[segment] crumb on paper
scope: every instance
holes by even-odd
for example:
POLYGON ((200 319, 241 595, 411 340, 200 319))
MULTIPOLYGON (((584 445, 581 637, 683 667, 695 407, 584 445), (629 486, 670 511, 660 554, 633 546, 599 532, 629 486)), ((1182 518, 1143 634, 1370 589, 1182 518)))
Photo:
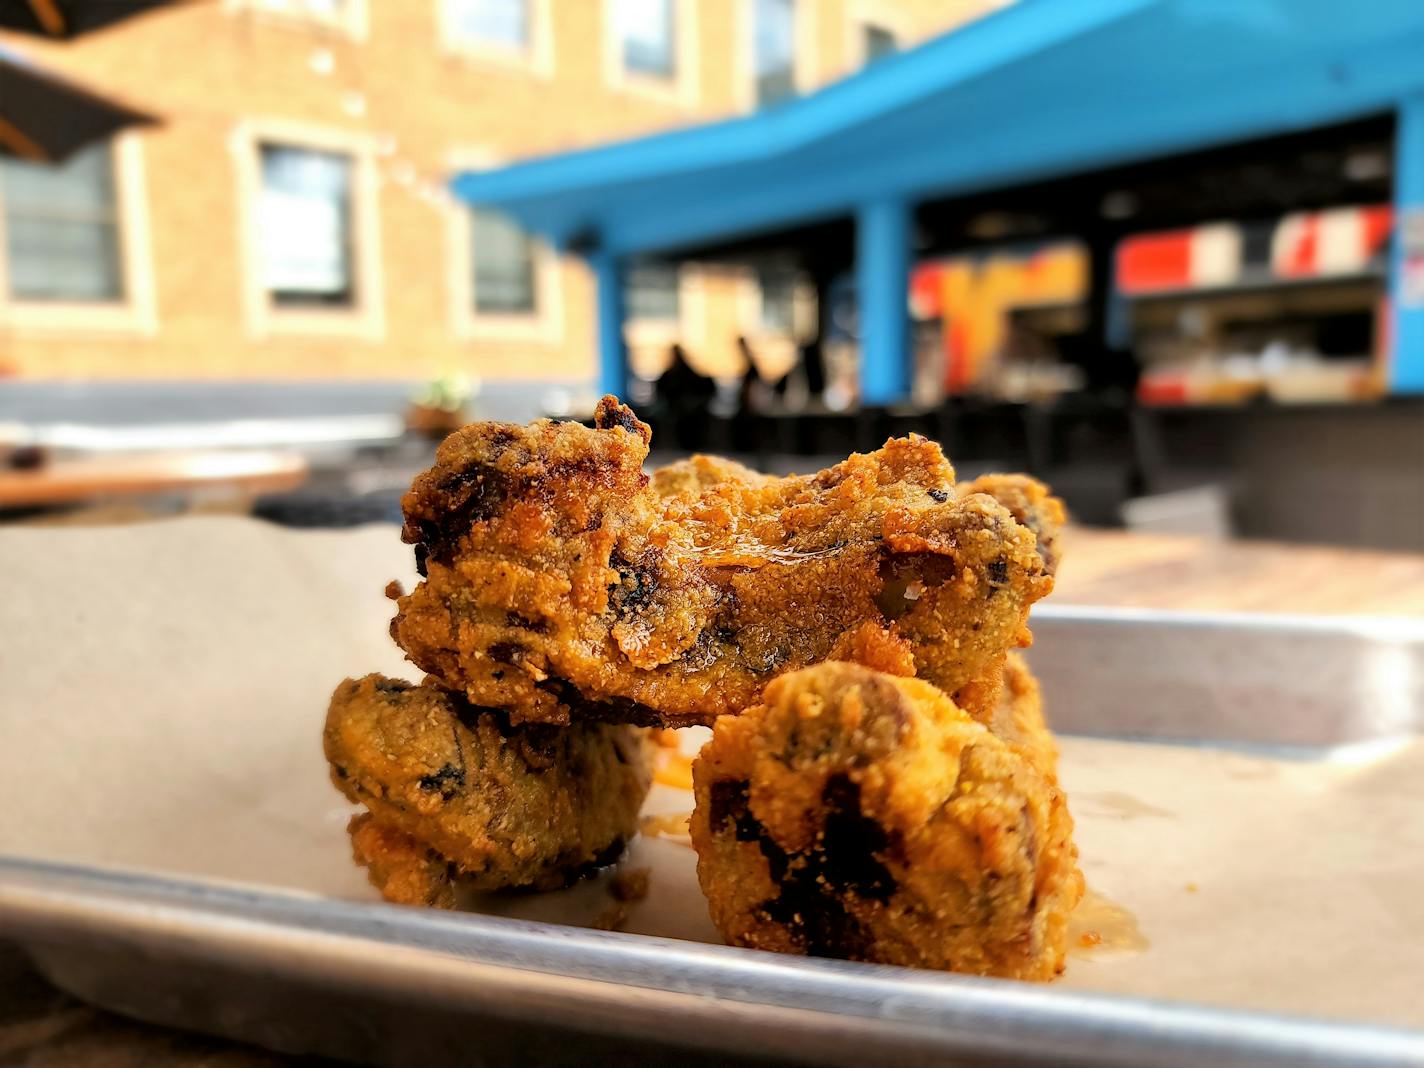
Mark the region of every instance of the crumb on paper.
POLYGON ((610 881, 609 892, 618 901, 628 903, 640 901, 646 898, 649 891, 651 876, 651 868, 644 867, 625 871, 619 871, 610 881))
POLYGON ((384 595, 389 599, 394 601, 399 599, 405 595, 405 591, 402 583, 398 580, 391 580, 384 589, 384 595))
POLYGON ((607 884, 608 893, 614 899, 595 919, 592 925, 595 929, 609 931, 620 931, 628 920, 631 905, 646 898, 649 891, 652 869, 644 867, 615 873, 607 884))
POLYGON ((1101 933, 1095 930, 1089 930, 1083 932, 1080 938, 1080 943, 1084 948, 1100 945, 1103 940, 1101 933))
POLYGON ((606 908, 593 920, 592 928, 605 931, 620 931, 628 919, 629 907, 626 902, 615 901, 606 908))

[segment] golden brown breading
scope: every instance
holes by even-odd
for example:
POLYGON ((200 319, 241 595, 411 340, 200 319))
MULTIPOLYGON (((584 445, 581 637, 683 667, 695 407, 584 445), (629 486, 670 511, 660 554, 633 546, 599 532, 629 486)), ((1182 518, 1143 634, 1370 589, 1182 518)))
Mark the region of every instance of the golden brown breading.
POLYGON ((457 873, 450 862, 409 835, 379 823, 366 811, 352 817, 348 825, 355 862, 367 870, 368 878, 386 900, 399 904, 452 909, 456 906, 457 873))
POLYGON ((651 490, 661 498, 685 494, 698 494, 715 486, 730 482, 751 486, 764 486, 774 478, 755 471, 737 462, 721 457, 703 454, 695 454, 689 458, 655 469, 651 477, 651 490))
POLYGON ((1063 969, 1067 918, 1083 893, 1070 817, 1062 792, 1026 752, 998 738, 928 683, 878 673, 857 665, 830 662, 779 677, 767 687, 763 703, 716 723, 713 737, 694 763, 696 806, 690 828, 712 920, 731 944, 780 951, 1029 979, 1049 979, 1063 969))
POLYGON ((1027 610, 1052 588, 1033 535, 990 495, 956 496, 953 470, 936 444, 917 437, 898 439, 811 476, 752 480, 724 464, 705 459, 664 478, 665 495, 654 491, 641 471, 651 433, 628 409, 604 397, 593 429, 570 423, 475 424, 449 437, 404 499, 405 539, 414 544, 424 581, 400 602, 391 633, 413 662, 480 705, 508 709, 512 719, 567 723, 572 715, 673 726, 707 722, 755 702, 764 683, 782 672, 862 650, 908 650, 917 674, 952 692, 997 669, 1007 648, 1028 643, 1027 610))
POLYGON ((1058 746, 1045 718, 1040 687, 1022 656, 1011 652, 1006 659, 1001 695, 993 718, 986 724, 994 734, 1019 749, 1034 762, 1043 773, 1056 781, 1057 775, 1058 746))
POLYGON ((428 850, 450 865, 450 877, 473 889, 550 888, 564 885, 592 867, 613 861, 636 829, 638 812, 651 783, 653 747, 644 729, 621 725, 581 723, 566 729, 538 724, 511 726, 503 714, 471 707, 463 696, 428 682, 419 686, 377 675, 342 682, 331 699, 323 743, 337 788, 370 810, 378 829, 353 828, 358 857, 372 864, 373 882, 403 899, 428 893, 444 904, 446 896, 429 856, 422 861, 419 850, 428 850), (414 841, 406 847, 394 833, 414 841))
POLYGON ((1062 502, 1042 483, 1024 474, 986 474, 960 487, 960 494, 982 493, 989 495, 1007 508, 1017 521, 1033 531, 1048 574, 1055 574, 1061 555, 1059 541, 1062 529, 1067 521, 1067 512, 1062 502))

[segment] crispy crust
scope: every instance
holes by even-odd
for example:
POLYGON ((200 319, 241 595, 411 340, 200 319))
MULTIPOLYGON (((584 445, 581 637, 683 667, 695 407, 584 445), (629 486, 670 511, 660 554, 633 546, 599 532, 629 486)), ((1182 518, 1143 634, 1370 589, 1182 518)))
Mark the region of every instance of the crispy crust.
POLYGON ((999 669, 1005 650, 1032 640, 1025 622, 1030 606, 1052 588, 1032 532, 990 495, 955 493, 953 471, 938 446, 922 438, 897 439, 812 476, 768 479, 726 462, 700 458, 678 466, 652 486, 642 472, 650 434, 630 410, 605 397, 593 429, 570 423, 474 424, 448 438, 403 500, 406 538, 426 579, 400 602, 391 633, 413 662, 481 706, 507 708, 513 719, 563 723, 579 717, 674 726, 708 722, 753 703, 771 677, 832 657, 905 650, 917 674, 952 692, 999 669))
POLYGON ((651 475, 651 488, 654 493, 664 498, 682 495, 696 495, 718 486, 733 483, 754 487, 763 486, 773 481, 773 477, 765 475, 734 461, 721 457, 703 454, 697 454, 657 469, 651 475))
POLYGON ((1066 800, 1052 777, 1041 770, 1034 749, 1001 740, 925 682, 889 676, 855 665, 831 662, 780 677, 767 687, 763 703, 717 722, 712 740, 694 763, 696 806, 691 825, 701 884, 714 922, 729 943, 763 949, 1029 979, 1049 979, 1063 969, 1067 919, 1083 888, 1066 800))
POLYGON ((399 904, 450 909, 456 907, 458 872, 450 862, 411 836, 376 821, 368 811, 352 816, 348 826, 355 862, 366 869, 369 880, 386 900, 399 904))
POLYGON ((1012 652, 1006 659, 1003 681, 1003 689, 994 719, 987 724, 993 733, 1018 749, 1031 759, 1043 774, 1056 781, 1057 777, 1058 746, 1044 715, 1040 686, 1021 655, 1012 652))
POLYGON ((985 474, 960 488, 961 494, 982 493, 991 496, 1009 510, 1016 520, 1035 533, 1038 548, 1048 574, 1054 575, 1061 557, 1060 536, 1067 519, 1067 513, 1062 501, 1053 495, 1043 483, 1023 474, 985 474))
POLYGON ((540 725, 512 726, 504 714, 473 708, 462 696, 430 683, 418 686, 377 675, 342 682, 331 699, 323 743, 337 789, 369 810, 373 819, 352 826, 356 858, 370 868, 372 879, 391 899, 446 905, 453 882, 479 890, 522 888, 546 889, 565 885, 593 864, 610 862, 635 831, 638 812, 651 782, 653 746, 644 731, 629 726, 587 723, 564 729, 540 725))

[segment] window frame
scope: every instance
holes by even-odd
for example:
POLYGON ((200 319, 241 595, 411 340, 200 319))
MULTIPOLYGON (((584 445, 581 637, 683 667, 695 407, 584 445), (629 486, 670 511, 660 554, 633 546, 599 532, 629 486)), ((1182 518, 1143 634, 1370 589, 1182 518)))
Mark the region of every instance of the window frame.
POLYGON ((860 32, 863 60, 863 64, 867 65, 871 62, 898 53, 903 48, 899 35, 892 29, 878 22, 865 21, 861 23, 860 32), (882 35, 889 45, 888 50, 876 56, 872 56, 871 39, 874 34, 882 35))
POLYGON ((460 34, 450 13, 450 4, 459 0, 434 0, 438 35, 441 50, 448 56, 507 71, 522 71, 547 79, 554 75, 553 13, 550 0, 524 0, 529 26, 527 46, 521 49, 513 49, 460 34))
POLYGON ((688 108, 696 107, 700 99, 700 51, 698 45, 699 0, 672 0, 673 38, 671 44, 675 66, 671 77, 666 78, 628 69, 625 64, 617 8, 619 0, 604 0, 601 7, 605 83, 615 91, 633 94, 688 108))
POLYGON ((135 131, 124 131, 109 139, 114 185, 114 207, 122 294, 118 299, 97 301, 15 299, 10 296, 8 255, 3 206, 4 190, 0 182, 0 327, 25 335, 152 336, 158 329, 142 136, 135 131))
MULTIPOLYGON (((755 111, 761 108, 757 98, 756 44, 756 0, 737 0, 737 39, 739 43, 735 51, 737 60, 734 64, 737 99, 743 111, 755 111)), ((793 0, 794 35, 793 82, 797 96, 803 95, 816 88, 819 56, 816 46, 816 0, 793 0)))
MULTIPOLYGON (((445 202, 447 245, 447 289, 451 332, 461 341, 514 341, 544 345, 560 345, 564 342, 563 265, 548 243, 535 237, 533 243, 535 310, 531 313, 481 313, 476 306, 476 268, 473 239, 473 218, 469 204, 451 195, 445 202)), ((482 150, 468 150, 451 155, 447 161, 449 173, 497 167, 501 161, 496 154, 482 150)))
POLYGON ((892 10, 888 5, 878 4, 870 0, 852 0, 846 7, 845 40, 844 49, 846 59, 845 74, 850 74, 867 67, 869 60, 866 38, 866 29, 872 26, 889 32, 896 38, 898 50, 903 51, 913 47, 914 39, 910 25, 903 12, 892 10))
POLYGON ((762 335, 799 337, 798 304, 801 297, 802 286, 796 271, 780 266, 770 266, 753 272, 753 281, 757 294, 756 317, 757 332, 762 335), (787 327, 783 329, 770 323, 767 313, 768 308, 766 275, 784 272, 787 289, 786 298, 788 302, 787 312, 789 320, 787 327))
POLYGON ((764 295, 759 268, 751 267, 740 271, 736 288, 737 321, 742 335, 763 345, 785 343, 794 347, 810 340, 816 335, 818 313, 815 289, 803 273, 789 266, 773 263, 764 265, 768 270, 787 270, 792 276, 791 308, 792 320, 790 331, 776 330, 766 324, 764 295))
POLYGON ((691 353, 706 352, 708 336, 707 293, 707 268, 694 263, 678 262, 676 266, 678 279, 678 315, 676 319, 639 318, 626 313, 624 321, 624 341, 629 354, 629 364, 639 373, 661 365, 671 344, 678 343, 691 353))
POLYGON ((274 5, 270 0, 225 0, 225 9, 232 13, 247 13, 264 22, 279 26, 335 31, 357 41, 364 41, 369 36, 369 21, 368 0, 341 0, 346 7, 341 14, 333 16, 309 9, 274 5))
POLYGON ((274 336, 342 337, 376 341, 384 339, 384 303, 374 138, 363 133, 278 120, 257 120, 240 124, 233 140, 238 186, 238 223, 245 320, 249 335, 259 340, 274 336), (278 305, 263 280, 259 206, 262 193, 261 149, 264 144, 349 156, 351 163, 350 208, 351 272, 355 298, 350 306, 312 306, 278 305))
POLYGON ((666 268, 672 274, 673 288, 676 293, 676 312, 670 316, 637 316, 632 310, 632 302, 630 294, 632 276, 637 265, 633 263, 625 264, 622 274, 624 289, 625 319, 629 322, 637 322, 651 328, 660 327, 669 328, 682 322, 684 303, 684 289, 683 282, 686 265, 678 262, 667 262, 654 265, 666 268))

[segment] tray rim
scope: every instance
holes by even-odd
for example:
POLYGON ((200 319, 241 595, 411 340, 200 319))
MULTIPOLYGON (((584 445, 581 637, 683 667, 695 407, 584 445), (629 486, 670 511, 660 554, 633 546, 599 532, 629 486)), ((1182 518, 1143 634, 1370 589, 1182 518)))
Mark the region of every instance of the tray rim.
POLYGON ((837 1061, 891 1049, 925 1055, 999 1054, 1055 1062, 1190 1064, 1199 1063, 1424 1064, 1424 1029, 1308 1018, 1042 987, 1034 984, 838 961, 788 957, 758 951, 483 915, 337 900, 292 891, 186 879, 0 854, 0 928, 44 967, 44 949, 92 945, 107 938, 171 960, 212 963, 338 985, 352 996, 414 994, 528 1025, 542 1012, 620 1037, 673 1041, 712 1051, 824 1056, 837 1061))
POLYGON ((1332 634, 1391 644, 1424 644, 1424 617, 1375 614, 1338 614, 1187 609, 1165 607, 1061 603, 1045 601, 1033 606, 1029 619, 1030 630, 1037 621, 1185 628, 1195 630, 1241 629, 1251 631, 1275 631, 1287 633, 1332 634))

